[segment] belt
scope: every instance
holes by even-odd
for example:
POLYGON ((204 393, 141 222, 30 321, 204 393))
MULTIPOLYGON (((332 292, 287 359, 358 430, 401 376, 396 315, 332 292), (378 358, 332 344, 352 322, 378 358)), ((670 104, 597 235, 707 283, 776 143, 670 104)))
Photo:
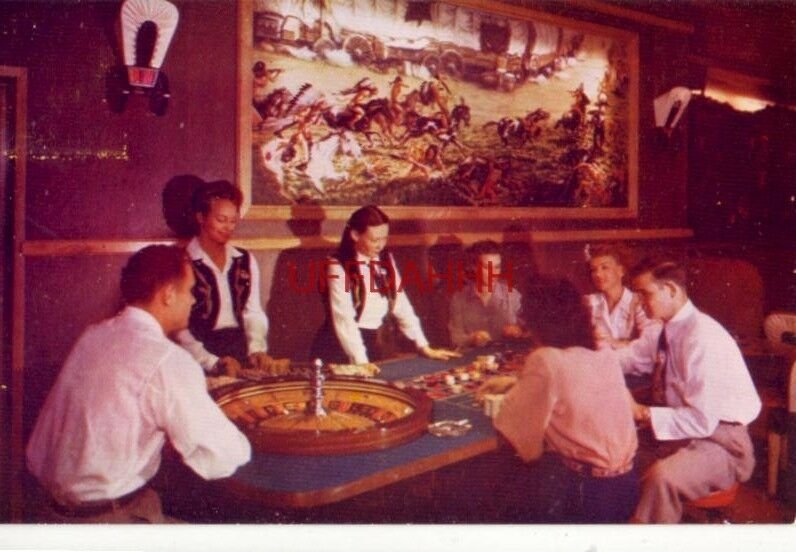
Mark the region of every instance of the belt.
POLYGON ((720 425, 739 426, 746 425, 739 422, 733 422, 721 420, 719 423, 720 425))
POLYGON ((82 503, 63 505, 52 498, 50 506, 54 512, 66 517, 93 517, 116 511, 128 505, 134 500, 140 496, 149 489, 148 485, 145 485, 136 490, 123 496, 112 499, 82 502, 82 503))
POLYGON ((568 468, 582 475, 598 478, 607 478, 621 476, 633 470, 634 464, 632 460, 628 463, 618 468, 613 469, 596 466, 592 464, 569 458, 561 457, 562 463, 568 468))

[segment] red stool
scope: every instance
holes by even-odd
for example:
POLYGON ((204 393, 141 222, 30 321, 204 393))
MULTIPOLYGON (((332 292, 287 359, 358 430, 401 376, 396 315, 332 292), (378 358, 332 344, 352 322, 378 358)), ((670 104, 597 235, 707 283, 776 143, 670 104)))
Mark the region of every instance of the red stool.
POLYGON ((690 501, 686 505, 686 509, 699 510, 704 511, 708 522, 719 523, 728 522, 729 507, 733 505, 736 499, 741 484, 737 482, 727 489, 716 491, 700 498, 690 501))

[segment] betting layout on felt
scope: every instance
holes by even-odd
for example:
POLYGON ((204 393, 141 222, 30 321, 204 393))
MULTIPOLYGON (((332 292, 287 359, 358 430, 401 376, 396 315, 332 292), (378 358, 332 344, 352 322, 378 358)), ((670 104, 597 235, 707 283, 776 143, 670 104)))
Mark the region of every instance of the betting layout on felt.
POLYGON ((486 369, 475 362, 462 366, 420 376, 396 382, 399 387, 411 387, 422 391, 433 400, 440 400, 455 396, 474 393, 478 389, 485 379, 495 375, 504 375, 516 371, 519 367, 517 356, 513 351, 497 355, 497 368, 486 369))

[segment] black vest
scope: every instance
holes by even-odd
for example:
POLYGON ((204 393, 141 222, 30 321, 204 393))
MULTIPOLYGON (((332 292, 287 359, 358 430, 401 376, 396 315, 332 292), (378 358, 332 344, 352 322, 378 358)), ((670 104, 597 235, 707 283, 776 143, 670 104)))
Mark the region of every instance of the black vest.
MULTIPOLYGON (((347 273, 348 283, 353 304, 356 314, 356 321, 359 321, 365 306, 367 289, 367 285, 363 276, 360 272, 360 265, 355 261, 341 261, 336 255, 332 257, 339 262, 347 273)), ((388 303, 389 303, 388 314, 392 312, 394 307, 397 293, 397 282, 395 282, 395 269, 390 255, 384 252, 380 256, 380 266, 374 269, 383 268, 387 270, 389 284, 386 288, 388 303)), ((370 265, 362 267, 370 271, 370 265)), ((331 308, 330 303, 327 299, 328 308, 331 308)))
MULTIPOLYGON (((212 332, 217 320, 220 306, 219 289, 212 269, 200 259, 192 261, 196 282, 192 291, 196 301, 192 308, 189 324, 190 331, 199 341, 204 341, 207 335, 212 332)), ((232 302, 233 312, 239 327, 243 330, 243 321, 242 314, 251 292, 251 283, 250 256, 248 252, 242 249, 236 248, 242 255, 237 257, 233 257, 231 267, 228 274, 228 279, 232 302)))

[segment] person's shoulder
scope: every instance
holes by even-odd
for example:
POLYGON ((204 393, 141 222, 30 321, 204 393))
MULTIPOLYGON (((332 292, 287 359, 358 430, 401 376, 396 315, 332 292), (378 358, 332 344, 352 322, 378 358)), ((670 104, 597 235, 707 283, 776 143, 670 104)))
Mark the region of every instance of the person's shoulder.
POLYGON ((521 297, 521 294, 518 288, 511 283, 505 281, 499 280, 495 283, 497 284, 498 288, 503 290, 505 294, 509 296, 514 298, 521 297))
POLYGON ((204 254, 204 250, 196 237, 193 237, 188 243, 185 248, 186 252, 191 260, 194 261, 201 260, 204 254))
POLYGON ((161 362, 157 365, 156 369, 160 370, 165 376, 173 376, 166 379, 173 379, 182 380, 187 377, 200 377, 204 380, 204 371, 199 364, 187 350, 174 343, 166 339, 162 346, 162 353, 161 362))
POLYGON ((525 365, 536 364, 546 364, 550 362, 554 362, 566 355, 566 352, 562 349, 554 347, 543 346, 537 348, 530 353, 527 358, 528 362, 525 365))
POLYGON ((583 298, 584 304, 589 307, 593 308, 599 305, 601 301, 601 293, 597 292, 593 293, 584 294, 583 298))
POLYGON ((250 251, 244 248, 236 246, 228 245, 228 249, 229 253, 232 257, 242 257, 248 259, 252 259, 253 255, 250 251))
POLYGON ((695 311, 696 311, 692 317, 686 321, 696 332, 708 332, 720 334, 727 334, 729 337, 729 333, 723 325, 719 321, 709 314, 696 308, 695 311))
POLYGON ((472 293, 472 288, 470 284, 466 284, 460 287, 453 292, 451 296, 451 302, 455 301, 460 302, 467 300, 468 295, 472 293))
POLYGON ((696 312, 690 317, 683 321, 681 332, 684 340, 693 347, 704 348, 708 348, 715 347, 719 349, 724 349, 736 343, 729 331, 717 320, 710 315, 696 308, 696 312))

